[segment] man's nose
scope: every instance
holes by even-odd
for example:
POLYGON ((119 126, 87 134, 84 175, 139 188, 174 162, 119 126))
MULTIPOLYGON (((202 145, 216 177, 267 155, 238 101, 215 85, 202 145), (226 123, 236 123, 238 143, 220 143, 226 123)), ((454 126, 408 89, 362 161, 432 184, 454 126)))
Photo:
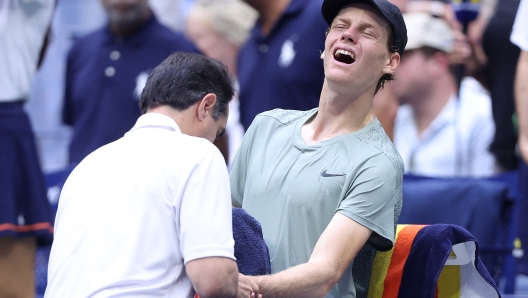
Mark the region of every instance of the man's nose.
POLYGON ((341 39, 342 41, 346 41, 345 40, 352 42, 353 44, 357 39, 352 29, 350 28, 342 32, 341 39))

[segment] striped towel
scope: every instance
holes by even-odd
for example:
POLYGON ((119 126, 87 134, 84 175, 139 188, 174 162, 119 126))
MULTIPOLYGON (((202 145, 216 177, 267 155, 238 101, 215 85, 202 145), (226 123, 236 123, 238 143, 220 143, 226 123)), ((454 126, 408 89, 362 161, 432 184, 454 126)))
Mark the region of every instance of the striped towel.
POLYGON ((369 288, 368 298, 390 298, 394 297, 405 298, 442 298, 475 297, 500 297, 497 287, 479 258, 477 241, 469 232, 460 226, 447 224, 435 224, 431 225, 398 225, 395 245, 392 250, 385 252, 376 252, 369 288), (460 243, 468 257, 468 263, 457 265, 445 265, 447 260, 454 257, 453 247, 453 246, 460 243))

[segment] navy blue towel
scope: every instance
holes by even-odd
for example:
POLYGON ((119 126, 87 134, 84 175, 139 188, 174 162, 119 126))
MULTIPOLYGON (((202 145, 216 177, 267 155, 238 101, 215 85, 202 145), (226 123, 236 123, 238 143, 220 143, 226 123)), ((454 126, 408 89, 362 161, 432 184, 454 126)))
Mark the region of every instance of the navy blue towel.
POLYGON ((270 260, 268 248, 264 240, 260 223, 255 218, 250 215, 242 208, 232 208, 232 214, 233 236, 235 241, 234 252, 237 262, 238 268, 240 273, 253 276, 271 274, 271 269, 270 260))

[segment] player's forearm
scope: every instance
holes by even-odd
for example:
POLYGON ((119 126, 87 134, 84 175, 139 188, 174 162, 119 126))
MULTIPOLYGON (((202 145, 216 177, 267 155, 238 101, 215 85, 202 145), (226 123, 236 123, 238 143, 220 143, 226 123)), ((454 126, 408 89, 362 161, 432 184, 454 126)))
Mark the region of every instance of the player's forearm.
POLYGON ((372 234, 371 230, 348 217, 338 212, 334 216, 320 237, 315 246, 308 262, 268 276, 255 277, 255 282, 259 285, 261 295, 266 298, 271 297, 325 297, 339 280, 361 248, 366 242, 372 234))
POLYGON ((515 83, 516 114, 517 113, 519 129, 519 147, 522 156, 525 162, 528 162, 528 80, 527 82, 528 74, 528 52, 524 51, 521 51, 517 68, 515 83))
POLYGON ((255 277, 254 281, 259 285, 262 296, 267 298, 282 297, 325 297, 333 286, 337 283, 340 274, 334 269, 329 268, 320 262, 311 262, 302 264, 272 275, 260 276, 255 277))

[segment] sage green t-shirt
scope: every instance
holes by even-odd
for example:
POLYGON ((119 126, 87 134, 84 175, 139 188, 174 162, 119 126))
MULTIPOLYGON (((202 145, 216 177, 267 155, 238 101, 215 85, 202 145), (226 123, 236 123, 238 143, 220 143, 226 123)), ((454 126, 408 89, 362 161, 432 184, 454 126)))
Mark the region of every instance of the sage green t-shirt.
MULTIPOLYGON (((238 151, 230 173, 233 205, 244 209, 261 223, 264 237, 270 253, 272 274, 308 261, 317 241, 337 211, 374 231, 367 243, 377 250, 389 250, 393 245, 396 222, 401 209, 403 164, 399 155, 377 119, 359 131, 309 145, 302 139, 300 131, 303 124, 317 113, 317 109, 306 111, 296 111, 275 109, 258 115, 249 128, 238 151)), ((338 283, 331 291, 328 297, 356 297, 351 264, 338 283)))

